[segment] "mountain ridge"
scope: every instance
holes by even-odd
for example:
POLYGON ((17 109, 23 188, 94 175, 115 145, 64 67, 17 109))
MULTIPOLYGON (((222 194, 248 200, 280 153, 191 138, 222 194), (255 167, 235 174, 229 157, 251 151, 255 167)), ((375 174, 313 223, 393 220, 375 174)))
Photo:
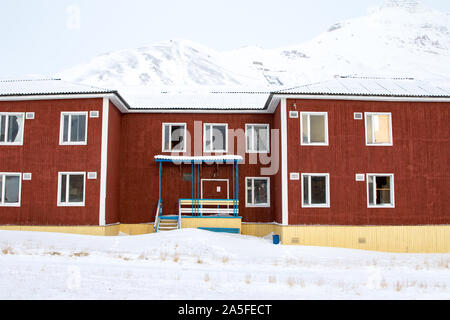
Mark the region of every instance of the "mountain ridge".
POLYGON ((156 87, 209 86, 276 88, 329 79, 337 75, 350 75, 396 77, 411 77, 450 82, 450 15, 424 6, 418 1, 389 0, 379 7, 371 8, 367 15, 334 23, 327 30, 316 37, 300 44, 273 49, 266 49, 251 45, 228 51, 217 51, 189 40, 177 39, 164 41, 148 46, 144 46, 134 49, 125 49, 98 56, 89 61, 65 70, 55 75, 69 81, 80 82, 98 86, 118 88, 126 86, 156 87))

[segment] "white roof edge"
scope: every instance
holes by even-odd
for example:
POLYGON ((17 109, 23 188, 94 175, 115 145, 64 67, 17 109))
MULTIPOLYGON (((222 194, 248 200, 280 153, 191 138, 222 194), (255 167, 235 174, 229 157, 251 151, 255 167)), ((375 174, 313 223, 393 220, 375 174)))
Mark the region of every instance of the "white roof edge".
POLYGON ((0 101, 21 101, 26 100, 24 101, 39 100, 48 100, 71 99, 77 99, 100 98, 106 98, 104 97, 110 98, 114 105, 123 113, 128 112, 127 106, 123 102, 115 93, 111 93, 105 92, 107 93, 100 93, 66 94, 50 94, 28 95, 18 95, 4 96, 0 96, 0 101))
POLYGON ((358 95, 344 95, 322 94, 296 94, 274 93, 272 99, 276 97, 280 98, 295 99, 303 99, 338 100, 349 100, 372 101, 376 101, 397 102, 401 101, 408 102, 450 102, 450 97, 424 97, 426 96, 420 97, 421 96, 413 97, 389 96, 380 96, 358 95))
POLYGON ((153 157, 156 159, 154 160, 162 160, 181 161, 179 162, 188 161, 212 161, 210 162, 217 161, 242 161, 244 157, 237 155, 233 155, 211 156, 183 156, 161 155, 157 155, 153 157))

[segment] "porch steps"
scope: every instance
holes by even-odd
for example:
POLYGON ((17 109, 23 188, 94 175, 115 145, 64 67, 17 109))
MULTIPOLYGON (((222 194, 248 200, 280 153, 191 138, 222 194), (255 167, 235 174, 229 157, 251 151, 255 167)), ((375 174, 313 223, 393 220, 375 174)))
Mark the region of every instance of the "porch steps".
POLYGON ((167 231, 174 230, 178 229, 178 216, 160 216, 159 219, 158 231, 167 231))

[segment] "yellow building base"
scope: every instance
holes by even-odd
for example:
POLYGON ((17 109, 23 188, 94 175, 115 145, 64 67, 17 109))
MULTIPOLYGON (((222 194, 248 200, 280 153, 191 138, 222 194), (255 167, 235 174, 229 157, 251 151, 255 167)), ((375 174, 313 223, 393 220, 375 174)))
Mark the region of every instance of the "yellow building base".
MULTIPOLYGON (((274 223, 242 223, 240 218, 182 218, 182 228, 211 228, 218 229, 223 228, 240 229, 241 234, 261 237, 272 233, 280 235, 281 244, 290 245, 297 245, 331 247, 336 247, 391 252, 426 253, 450 253, 450 225, 403 226, 284 226, 274 223)), ((143 224, 117 224, 105 226, 0 226, 0 230, 29 231, 52 232, 103 236, 115 236, 120 232, 131 235, 154 233, 153 222, 143 224)))
POLYGON ((194 217, 196 218, 190 217, 182 217, 181 224, 182 228, 218 228, 241 229, 241 217, 231 218, 220 218, 212 217, 202 218, 194 217))
POLYGON ((107 236, 114 236, 118 234, 120 229, 120 224, 113 224, 115 225, 101 226, 7 226, 0 226, 0 230, 21 231, 49 232, 61 233, 78 234, 88 235, 107 236))
POLYGON ((311 246, 335 247, 370 250, 388 252, 431 253, 450 253, 450 225, 403 226, 284 226, 276 224, 243 223, 242 228, 242 234, 258 236, 263 236, 272 233, 279 235, 282 244, 288 244, 311 246))

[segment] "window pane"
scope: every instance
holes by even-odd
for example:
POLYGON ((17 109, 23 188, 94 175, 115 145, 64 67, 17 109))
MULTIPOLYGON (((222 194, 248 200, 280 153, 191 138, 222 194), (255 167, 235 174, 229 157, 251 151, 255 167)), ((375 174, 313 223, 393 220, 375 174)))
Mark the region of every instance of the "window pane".
POLYGON ((372 205, 374 204, 374 195, 373 188, 374 184, 373 179, 374 181, 374 176, 369 176, 368 179, 368 188, 369 204, 372 205))
POLYGON ((380 176, 376 177, 376 204, 391 204, 390 187, 390 180, 391 180, 389 176, 380 176))
POLYGON ((164 150, 170 150, 170 146, 169 142, 170 138, 170 125, 164 125, 163 128, 163 136, 164 150))
POLYGON ((254 182, 254 203, 257 204, 266 204, 268 203, 268 199, 267 180, 265 179, 255 179, 254 182))
POLYGON ((224 126, 213 126, 213 143, 212 141, 213 150, 225 150, 226 138, 226 127, 224 126))
POLYGON ((66 202, 66 193, 67 179, 67 175, 61 175, 60 195, 60 202, 66 202))
POLYGON ((323 115, 310 115, 310 142, 313 143, 325 143, 325 116, 323 115))
POLYGON ((6 131, 6 115, 1 115, 0 118, 0 142, 5 142, 5 141, 6 135, 5 137, 6 131))
POLYGON ((390 127, 389 129, 390 122, 389 120, 390 116, 388 115, 375 115, 373 116, 374 136, 374 143, 390 143, 390 127))
POLYGON ((73 142, 84 142, 85 140, 86 117, 85 115, 71 115, 71 119, 70 123, 71 127, 70 141, 73 142))
POLYGON ((4 202, 3 201, 3 196, 2 192, 3 188, 3 177, 5 176, 1 175, 0 176, 0 203, 4 202))
POLYGON ((252 187, 252 179, 248 179, 247 182, 247 203, 249 204, 253 204, 252 187))
POLYGON ((366 120, 366 127, 367 141, 365 141, 369 144, 373 143, 372 130, 372 115, 367 115, 366 120))
POLYGON ((302 117, 302 139, 303 143, 308 143, 308 121, 309 115, 303 114, 302 117))
POLYGON ((211 151, 211 127, 210 125, 206 125, 205 128, 205 147, 207 151, 211 151))
POLYGON ((246 135, 247 145, 247 149, 250 151, 254 151, 253 148, 253 126, 247 126, 246 135))
POLYGON ((82 175, 70 175, 69 178, 69 202, 83 202, 84 182, 84 176, 82 175))
POLYGON ((324 176, 311 176, 311 204, 326 204, 326 177, 324 176))
POLYGON ((171 150, 176 150, 180 151, 184 149, 184 135, 185 133, 184 126, 176 125, 172 125, 171 128, 171 150))
POLYGON ((71 115, 70 120, 70 141, 73 142, 77 142, 78 136, 78 127, 79 119, 77 115, 71 115))
POLYGON ((303 176, 303 203, 307 205, 310 204, 309 201, 309 176, 303 176))
POLYGON ((6 176, 5 183, 5 203, 17 203, 19 202, 20 180, 19 176, 6 176))
POLYGON ((255 127, 256 141, 256 151, 268 151, 267 141, 268 135, 268 130, 266 126, 257 126, 255 127))
POLYGON ((7 142, 13 142, 20 143, 22 140, 21 134, 21 130, 23 123, 23 116, 11 115, 8 118, 8 124, 7 122, 8 128, 8 133, 7 142))
POLYGON ((64 115, 63 118, 63 142, 68 142, 68 138, 69 122, 69 115, 64 115))
POLYGON ((85 134, 86 136, 86 115, 78 115, 79 120, 78 123, 78 142, 84 142, 86 139, 85 134))

